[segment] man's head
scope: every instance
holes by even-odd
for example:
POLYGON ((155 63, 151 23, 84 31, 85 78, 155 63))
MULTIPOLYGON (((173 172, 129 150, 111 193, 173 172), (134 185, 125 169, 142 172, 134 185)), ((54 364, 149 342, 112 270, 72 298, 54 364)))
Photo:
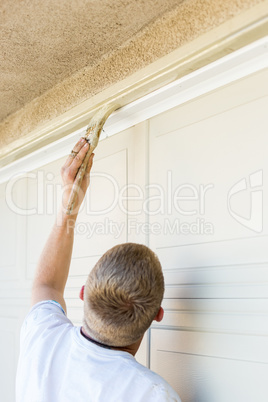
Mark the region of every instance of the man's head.
POLYGON ((152 321, 159 316, 159 312, 164 292, 164 280, 161 265, 157 257, 150 249, 143 245, 132 243, 126 243, 114 247, 106 252, 99 260, 89 275, 84 290, 84 317, 83 326, 88 335, 101 342, 113 346, 125 346, 130 345, 138 341, 149 327, 152 321))

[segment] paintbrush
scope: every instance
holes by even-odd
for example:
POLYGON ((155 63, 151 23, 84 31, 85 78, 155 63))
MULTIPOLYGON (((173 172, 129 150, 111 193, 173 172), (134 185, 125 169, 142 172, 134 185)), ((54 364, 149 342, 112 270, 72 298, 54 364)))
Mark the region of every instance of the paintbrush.
POLYGON ((77 173, 68 202, 66 213, 68 216, 72 213, 78 194, 82 182, 86 171, 88 162, 91 155, 98 144, 100 135, 104 125, 106 121, 112 112, 119 108, 119 106, 114 104, 110 104, 105 106, 98 111, 92 118, 86 130, 85 138, 89 144, 89 149, 85 156, 83 161, 77 173))

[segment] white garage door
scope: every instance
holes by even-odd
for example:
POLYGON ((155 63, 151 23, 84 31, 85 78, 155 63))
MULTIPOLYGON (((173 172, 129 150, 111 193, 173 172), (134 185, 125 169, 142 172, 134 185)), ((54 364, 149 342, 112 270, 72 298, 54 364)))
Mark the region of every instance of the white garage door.
POLYGON ((151 329, 151 368, 167 378, 180 394, 183 401, 225 402, 236 401, 267 401, 268 351, 268 225, 267 218, 268 160, 267 156, 268 146, 267 90, 268 74, 265 70, 151 119, 149 127, 150 149, 149 161, 150 183, 150 233, 149 245, 155 249, 161 260, 165 272, 166 284, 165 303, 166 313, 164 321, 151 329))

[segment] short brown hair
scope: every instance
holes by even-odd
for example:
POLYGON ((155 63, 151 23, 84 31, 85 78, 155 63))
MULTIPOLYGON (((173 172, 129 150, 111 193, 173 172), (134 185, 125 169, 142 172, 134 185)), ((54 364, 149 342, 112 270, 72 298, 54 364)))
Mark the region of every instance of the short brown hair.
POLYGON ((163 298, 164 290, 164 280, 161 265, 156 255, 147 247, 143 245, 134 243, 125 243, 116 246, 107 251, 99 260, 90 273, 85 286, 84 297, 84 320, 83 324, 87 333, 95 339, 110 346, 126 346, 134 343, 140 339, 158 313, 163 298))

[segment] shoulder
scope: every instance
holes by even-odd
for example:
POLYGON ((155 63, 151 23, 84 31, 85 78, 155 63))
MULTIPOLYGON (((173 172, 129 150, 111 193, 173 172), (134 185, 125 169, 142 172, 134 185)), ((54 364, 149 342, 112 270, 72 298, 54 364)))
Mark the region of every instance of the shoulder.
POLYGON ((56 316, 59 317, 65 317, 67 318, 63 309, 61 305, 57 302, 53 300, 46 300, 38 303, 33 306, 30 310, 26 317, 25 317, 23 325, 26 326, 30 324, 38 323, 43 321, 44 320, 50 319, 56 316))
POLYGON ((58 302, 51 300, 45 300, 47 301, 42 301, 36 304, 32 307, 27 315, 24 320, 21 330, 21 342, 26 339, 38 335, 38 333, 42 333, 59 327, 62 325, 72 325, 71 321, 67 318, 64 311, 62 307, 58 302))
POLYGON ((172 388, 166 380, 156 373, 149 369, 147 369, 147 375, 152 385, 152 401, 156 402, 161 401, 177 402, 181 402, 181 400, 179 396, 176 391, 172 388))
POLYGON ((165 401, 170 402, 182 402, 179 396, 174 389, 170 386, 168 382, 158 374, 134 360, 132 363, 132 368, 135 372, 136 379, 139 384, 141 394, 144 394, 147 402, 161 402, 165 401))

